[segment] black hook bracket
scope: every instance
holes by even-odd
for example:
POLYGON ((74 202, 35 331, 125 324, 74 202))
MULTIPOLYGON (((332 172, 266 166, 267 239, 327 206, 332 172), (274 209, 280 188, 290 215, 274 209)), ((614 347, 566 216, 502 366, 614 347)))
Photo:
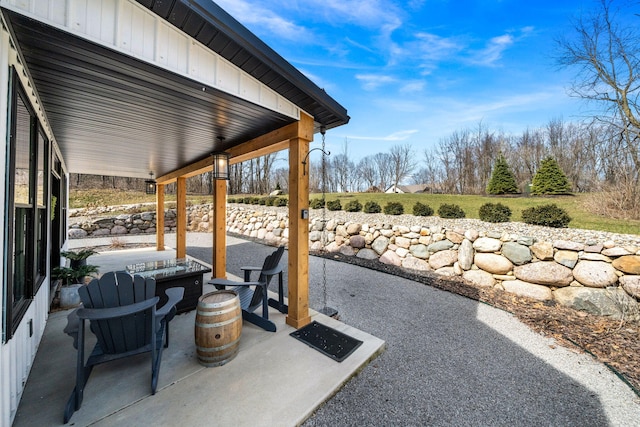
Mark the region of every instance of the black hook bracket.
POLYGON ((331 154, 330 151, 326 151, 321 148, 317 147, 318 148, 311 149, 306 155, 303 161, 302 160, 303 170, 303 175, 306 175, 306 169, 307 161, 311 152, 319 150, 320 152, 321 150, 324 155, 328 156, 331 154))

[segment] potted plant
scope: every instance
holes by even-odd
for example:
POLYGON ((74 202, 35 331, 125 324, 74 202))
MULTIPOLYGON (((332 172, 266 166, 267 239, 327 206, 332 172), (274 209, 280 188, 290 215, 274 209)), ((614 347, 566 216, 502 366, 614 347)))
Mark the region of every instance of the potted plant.
POLYGON ((65 251, 60 254, 69 260, 69 266, 61 266, 53 268, 52 275, 54 279, 60 280, 61 284, 60 293, 60 307, 71 307, 80 304, 78 292, 79 287, 84 285, 85 277, 98 272, 98 266, 87 264, 86 261, 88 257, 97 253, 91 249, 85 249, 78 251, 65 251))

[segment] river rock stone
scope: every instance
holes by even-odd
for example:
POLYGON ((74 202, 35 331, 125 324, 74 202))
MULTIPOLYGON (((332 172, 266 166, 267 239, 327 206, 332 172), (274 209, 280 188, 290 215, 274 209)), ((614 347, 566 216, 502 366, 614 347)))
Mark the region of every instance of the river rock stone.
POLYGON ((622 256, 613 261, 612 265, 617 269, 622 271, 627 274, 634 275, 640 275, 640 255, 625 255, 627 256, 622 256))
POLYGON ((608 262, 608 263, 612 262, 611 258, 599 253, 593 253, 585 252, 581 254, 578 256, 579 260, 599 261, 608 262))
POLYGON ((554 254, 553 247, 550 242, 537 242, 530 246, 530 249, 538 260, 544 261, 553 259, 554 254))
POLYGON ((429 258, 429 266, 435 270, 445 267, 453 266, 453 264, 457 261, 458 257, 457 251, 451 250, 444 250, 432 254, 429 258))
POLYGON ((565 250, 580 251, 584 250, 585 245, 580 243, 570 241, 562 240, 557 240, 553 242, 553 247, 560 250, 565 250))
POLYGON ((357 235, 361 230, 361 224, 357 223, 351 223, 347 225, 346 230, 347 234, 352 236, 353 235, 357 235))
POLYGON ((452 230, 447 230, 445 234, 446 238, 447 239, 455 244, 460 244, 464 238, 464 235, 452 230))
POLYGON ((340 247, 339 251, 342 255, 349 256, 354 256, 355 254, 355 253, 354 249, 350 246, 346 245, 344 245, 340 247))
POLYGON ((80 228, 70 228, 68 232, 68 237, 71 239, 80 239, 85 238, 88 234, 86 231, 80 228))
POLYGON ((618 277, 612 265, 608 263, 599 261, 580 261, 573 270, 574 278, 584 286, 596 288, 604 288, 613 285, 618 281, 618 277))
POLYGON ((474 257, 474 262, 476 266, 482 270, 486 271, 493 274, 505 274, 513 269, 513 265, 511 261, 501 255, 490 253, 476 253, 474 257))
POLYGON ((127 229, 125 226, 121 225, 116 225, 111 229, 110 233, 113 235, 122 235, 127 233, 127 229))
POLYGON ((469 270, 463 272, 462 277, 477 286, 483 288, 489 288, 494 286, 496 282, 492 274, 482 270, 469 270))
POLYGON ((408 238, 400 236, 399 236, 395 238, 395 244, 399 247, 405 248, 407 249, 409 248, 411 244, 411 240, 408 238))
POLYGON ((619 281, 625 291, 632 296, 640 300, 640 275, 626 275, 621 277, 620 277, 619 281))
POLYGON ((553 261, 543 261, 514 267, 514 274, 516 278, 526 282, 550 286, 559 287, 568 286, 573 279, 572 270, 553 261))
POLYGON ((535 239, 533 237, 527 236, 518 236, 517 240, 515 241, 518 243, 526 246, 530 246, 534 244, 535 243, 535 239))
POLYGON ((578 261, 578 252, 566 250, 558 250, 553 257, 556 262, 569 268, 574 268, 578 261))
POLYGON ((546 286, 530 283, 516 279, 516 280, 503 281, 502 285, 505 291, 515 294, 519 296, 532 298, 541 301, 553 299, 553 292, 546 286))
POLYGON ((354 235, 350 237, 349 242, 349 243, 352 248, 359 249, 363 248, 367 245, 366 244, 364 236, 358 235, 354 235))
POLYGON ((458 262, 460 266, 463 270, 470 270, 473 264, 474 252, 472 244, 470 240, 464 239, 460 245, 458 252, 458 262))
POLYGON ((388 250, 382 254, 379 259, 379 261, 385 264, 399 266, 401 266, 402 262, 402 260, 394 251, 388 250))
POLYGON ((501 251, 503 256, 510 260, 514 265, 521 265, 530 262, 532 258, 531 252, 527 246, 514 242, 504 242, 501 251))
POLYGON ((601 253, 604 255, 611 257, 618 257, 628 255, 632 254, 631 253, 625 249, 621 247, 611 247, 613 248, 608 248, 604 249, 601 253))
POLYGON ((434 253, 445 250, 451 249, 454 245, 451 241, 447 240, 441 240, 430 244, 427 248, 429 252, 434 253))
POLYGON ((487 237, 480 237, 473 242, 473 248, 478 252, 495 252, 501 249, 502 243, 499 239, 487 237))
POLYGON ((430 271, 431 269, 430 265, 424 260, 413 257, 409 257, 402 260, 402 267, 414 270, 425 271, 430 271))
POLYGON ((363 248, 358 251, 356 255, 357 258, 372 260, 378 259, 378 255, 374 250, 367 248, 363 248))
POLYGON ((383 236, 379 236, 379 237, 375 239, 371 246, 374 251, 381 255, 385 252, 389 244, 389 240, 387 237, 383 236))
POLYGON ((427 259, 429 255, 429 252, 426 245, 422 244, 411 245, 410 250, 411 254, 415 257, 421 259, 427 259))
POLYGON ((637 302, 623 290, 619 288, 598 289, 585 287, 567 287, 559 289, 554 292, 554 298, 559 304, 596 315, 609 316, 618 319, 625 317, 629 318, 629 314, 633 312, 637 313, 637 302))
POLYGON ((466 238, 472 242, 474 242, 479 236, 479 235, 478 231, 474 229, 470 229, 470 230, 465 231, 464 235, 465 237, 466 238))

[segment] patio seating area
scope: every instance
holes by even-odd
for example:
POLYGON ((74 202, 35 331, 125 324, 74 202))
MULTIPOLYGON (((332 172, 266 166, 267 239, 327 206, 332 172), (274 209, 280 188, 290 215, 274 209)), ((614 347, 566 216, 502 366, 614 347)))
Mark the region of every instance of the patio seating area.
MULTIPOLYGON (((384 350, 384 341, 314 311, 311 318, 365 342, 341 364, 289 336, 295 329, 285 323, 285 315, 270 307, 269 317, 278 326, 275 334, 244 321, 238 356, 224 366, 207 368, 198 363, 194 339, 195 310, 178 315, 172 320, 170 344, 164 351, 157 392, 152 396, 149 387, 150 372, 148 353, 96 366, 85 388, 83 406, 72 417, 69 425, 230 425, 239 426, 298 425, 364 366, 384 350)), ((51 313, 14 422, 15 426, 62 425, 65 403, 75 383, 76 354, 70 337, 63 333, 69 310, 51 313)), ((150 248, 102 252, 93 262, 99 265, 101 272, 122 269, 128 264, 176 257, 173 250, 158 252, 150 248)), ((204 285, 204 293, 215 290, 212 286, 204 285)), ((87 349, 95 344, 88 338, 87 349)), ((206 273, 205 283, 211 276, 206 273)))

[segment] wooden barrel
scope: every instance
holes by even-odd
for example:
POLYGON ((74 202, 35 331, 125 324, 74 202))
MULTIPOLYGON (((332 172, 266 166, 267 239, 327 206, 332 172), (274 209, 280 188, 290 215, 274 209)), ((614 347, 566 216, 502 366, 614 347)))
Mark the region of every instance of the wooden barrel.
POLYGON ((198 359, 201 364, 208 367, 212 367, 224 365, 235 357, 238 351, 242 328, 242 316, 239 298, 235 292, 227 290, 221 290, 202 295, 198 301, 195 322, 195 337, 198 359))

